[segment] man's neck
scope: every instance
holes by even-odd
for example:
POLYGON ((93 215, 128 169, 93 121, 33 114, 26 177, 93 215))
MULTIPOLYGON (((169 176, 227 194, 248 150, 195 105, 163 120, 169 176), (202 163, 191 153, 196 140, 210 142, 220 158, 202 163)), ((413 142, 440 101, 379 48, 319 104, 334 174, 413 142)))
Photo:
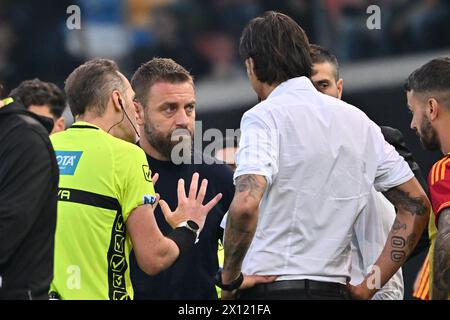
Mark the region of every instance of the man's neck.
POLYGON ((265 100, 278 85, 279 84, 275 84, 269 85, 265 83, 261 83, 259 95, 259 97, 261 100, 265 100))
MULTIPOLYGON (((441 150, 444 155, 445 155, 450 153, 450 137, 447 137, 447 142, 445 138, 443 139, 441 139, 441 150)), ((448 135, 450 136, 450 132, 448 135)))
POLYGON ((171 159, 168 159, 165 157, 152 146, 145 137, 146 136, 141 133, 141 139, 139 140, 139 144, 146 154, 157 160, 164 161, 168 161, 171 159))
POLYGON ((441 150, 443 154, 447 154, 450 153, 450 130, 449 132, 450 124, 450 116, 449 116, 442 122, 441 122, 439 127, 437 127, 438 137, 440 142, 441 150))
POLYGON ((99 117, 90 113, 86 113, 78 117, 74 120, 77 121, 81 121, 93 124, 106 132, 110 129, 112 125, 109 124, 107 120, 103 117, 99 117))

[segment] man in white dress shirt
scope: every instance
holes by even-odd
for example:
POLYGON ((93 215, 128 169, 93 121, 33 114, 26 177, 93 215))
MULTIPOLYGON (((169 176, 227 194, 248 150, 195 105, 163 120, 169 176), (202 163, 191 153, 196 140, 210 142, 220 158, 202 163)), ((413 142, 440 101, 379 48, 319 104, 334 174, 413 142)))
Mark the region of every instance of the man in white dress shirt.
MULTIPOLYGON (((379 192, 372 188, 368 200, 367 205, 363 210, 356 221, 354 227, 354 232, 351 244, 352 255, 351 276, 351 284, 355 285, 363 281, 364 277, 371 269, 382 250, 388 238, 389 232, 394 222, 396 215, 394 206, 379 192)), ((328 50, 316 45, 311 45, 310 52, 313 64, 311 80, 317 90, 323 93, 341 100, 343 90, 343 79, 339 77, 339 65, 335 56, 328 50)), ((388 282, 374 295, 373 300, 402 300, 404 295, 404 283, 401 267, 388 282)))
POLYGON ((230 208, 225 235, 225 258, 223 271, 217 274, 216 281, 222 288, 222 299, 231 299, 239 292, 243 299, 347 299, 349 292, 354 298, 369 299, 380 289, 372 284, 374 277, 383 286, 401 266, 414 247, 428 220, 430 205, 426 195, 408 166, 391 145, 386 143, 378 126, 357 108, 317 91, 309 79, 312 65, 308 40, 303 30, 289 17, 280 13, 269 12, 250 21, 243 32, 240 43, 240 53, 246 65, 250 82, 261 102, 244 114, 241 123, 241 135, 235 176, 236 192, 230 208), (355 221, 366 205, 372 187, 383 192, 398 210, 397 216, 398 224, 394 225, 382 253, 375 263, 375 267, 357 287, 349 285, 351 258, 350 245, 355 221), (251 286, 242 275, 278 276, 275 282, 251 286), (244 283, 247 290, 236 290, 244 283))

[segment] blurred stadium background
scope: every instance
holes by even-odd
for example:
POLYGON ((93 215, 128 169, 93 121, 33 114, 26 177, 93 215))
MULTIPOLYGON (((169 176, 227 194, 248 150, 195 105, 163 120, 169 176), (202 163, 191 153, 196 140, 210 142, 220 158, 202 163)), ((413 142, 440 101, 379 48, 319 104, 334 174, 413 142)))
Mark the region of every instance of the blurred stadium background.
POLYGON ((276 1, 242 0, 91 0, 64 1, 2 0, 0 6, 0 79, 7 92, 23 80, 38 77, 43 80, 55 82, 61 86, 68 73, 84 60, 95 57, 108 57, 116 60, 126 75, 130 76, 139 65, 154 56, 171 57, 189 69, 197 80, 198 108, 198 119, 203 121, 203 128, 238 128, 241 115, 257 101, 245 77, 244 68, 239 58, 237 49, 240 33, 250 19, 267 10, 276 10, 289 14, 305 29, 311 41, 331 49, 337 56, 341 64, 341 74, 344 79, 344 99, 362 109, 378 124, 394 126, 401 130, 425 173, 439 156, 423 152, 414 134, 409 128, 409 118, 402 86, 404 80, 411 71, 433 57, 450 55, 450 0, 395 0, 375 1, 353 0, 280 0, 276 1), (381 29, 369 30, 366 25, 367 17, 366 8, 374 3, 381 8, 381 29), (66 25, 68 7, 73 4, 81 8, 81 29, 69 30, 66 25))
MULTIPOLYGON (((341 75, 344 79, 344 99, 360 108, 379 125, 388 125, 402 130, 407 143, 426 175, 440 154, 423 151, 417 138, 409 126, 410 118, 403 89, 404 79, 417 67, 437 56, 450 56, 450 0, 387 0, 383 1, 343 0, 145 0, 0 0, 0 80, 6 94, 23 80, 37 77, 42 80, 54 82, 63 87, 65 77, 80 63, 94 57, 106 57, 117 61, 125 75, 130 77, 139 65, 154 56, 170 57, 190 70, 196 79, 197 97, 197 120, 203 120, 203 128, 237 129, 243 113, 258 102, 247 81, 243 64, 239 58, 237 48, 241 31, 249 20, 267 10, 276 10, 290 15, 304 28, 312 42, 331 49, 337 56, 341 66, 341 75), (366 25, 368 5, 378 5, 381 10, 381 29, 369 30, 366 25), (66 22, 70 14, 65 12, 70 5, 78 5, 81 10, 81 29, 68 30, 66 22)), ((70 112, 66 112, 70 124, 70 112)))

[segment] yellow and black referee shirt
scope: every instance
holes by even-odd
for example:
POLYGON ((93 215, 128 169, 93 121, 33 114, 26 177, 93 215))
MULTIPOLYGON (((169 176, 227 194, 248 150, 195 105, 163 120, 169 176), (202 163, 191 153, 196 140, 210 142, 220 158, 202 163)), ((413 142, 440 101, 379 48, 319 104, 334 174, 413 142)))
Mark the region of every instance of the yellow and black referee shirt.
POLYGON ((87 122, 77 122, 65 131, 52 135, 51 139, 55 150, 60 172, 57 225, 55 241, 54 278, 51 287, 62 299, 112 299, 117 300, 133 298, 133 291, 130 279, 129 258, 131 242, 126 230, 126 221, 133 209, 142 204, 153 204, 156 198, 145 153, 137 146, 114 137, 97 127, 87 122))

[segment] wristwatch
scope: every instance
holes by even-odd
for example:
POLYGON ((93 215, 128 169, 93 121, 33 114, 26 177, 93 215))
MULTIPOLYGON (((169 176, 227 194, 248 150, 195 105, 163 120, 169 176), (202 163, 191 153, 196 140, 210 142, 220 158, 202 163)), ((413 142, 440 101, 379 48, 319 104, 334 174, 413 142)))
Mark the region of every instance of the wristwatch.
POLYGON ((241 285, 244 279, 242 272, 240 273, 239 277, 228 284, 223 284, 222 281, 222 269, 220 268, 216 274, 215 279, 215 285, 222 289, 223 290, 228 291, 232 291, 239 288, 241 285))
POLYGON ((196 237, 195 243, 199 242, 198 241, 200 231, 200 227, 199 226, 195 221, 191 220, 187 220, 177 225, 176 228, 183 227, 184 227, 191 231, 195 233, 196 237))

